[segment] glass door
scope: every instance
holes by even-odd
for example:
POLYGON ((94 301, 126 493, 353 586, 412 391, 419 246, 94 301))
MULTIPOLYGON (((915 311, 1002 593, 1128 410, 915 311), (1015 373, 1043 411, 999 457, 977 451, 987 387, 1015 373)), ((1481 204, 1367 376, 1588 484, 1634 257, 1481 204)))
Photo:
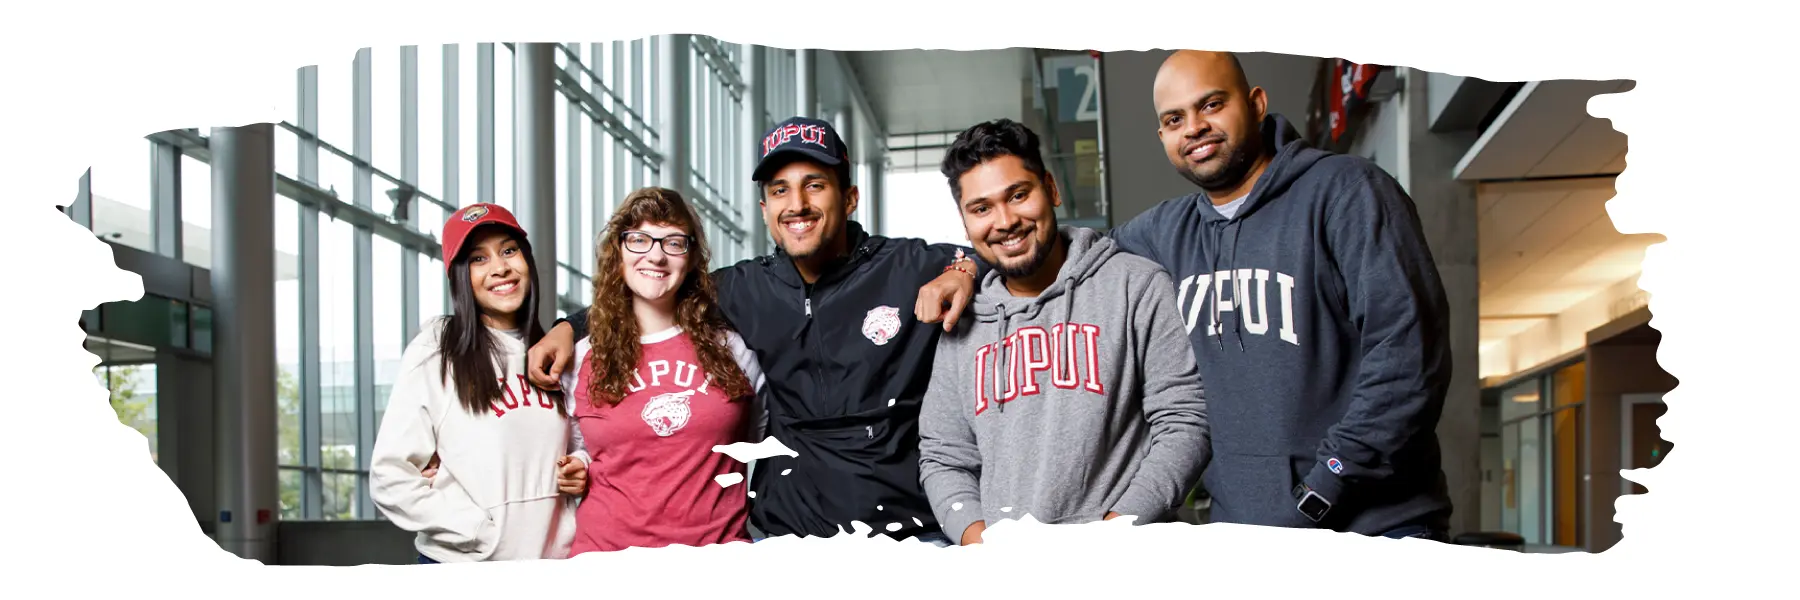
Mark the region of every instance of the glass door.
MULTIPOLYGON (((1621 463, 1620 468, 1626 470, 1654 468, 1673 447, 1660 437, 1660 430, 1655 421, 1666 413, 1667 407, 1663 402, 1661 394, 1635 394, 1623 396, 1621 403, 1621 463)), ((1621 477, 1621 494, 1642 494, 1648 491, 1641 485, 1621 477)))

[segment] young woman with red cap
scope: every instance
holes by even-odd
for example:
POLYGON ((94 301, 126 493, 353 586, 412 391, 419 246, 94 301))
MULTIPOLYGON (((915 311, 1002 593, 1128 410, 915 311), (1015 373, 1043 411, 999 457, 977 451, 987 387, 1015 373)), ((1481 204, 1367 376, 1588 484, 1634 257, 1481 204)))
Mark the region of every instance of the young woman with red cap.
POLYGON ((527 347, 544 336, 538 313, 537 267, 525 232, 506 209, 493 204, 475 204, 456 211, 446 222, 441 240, 454 313, 431 320, 405 350, 371 457, 371 499, 397 526, 415 533, 421 563, 496 561, 567 557, 575 531, 575 502, 585 489, 587 454, 574 443, 572 425, 561 394, 544 392, 529 383, 524 368, 527 347))
POLYGON ((757 360, 723 318, 708 269, 711 256, 696 214, 678 193, 657 187, 632 192, 619 206, 597 243, 597 264, 589 329, 576 345, 573 368, 563 374, 561 389, 569 392, 578 424, 576 435, 593 458, 586 495, 577 512, 578 527, 571 555, 636 547, 695 546, 749 540, 746 465, 712 449, 718 446, 762 440, 766 413, 757 397, 764 381, 757 360))

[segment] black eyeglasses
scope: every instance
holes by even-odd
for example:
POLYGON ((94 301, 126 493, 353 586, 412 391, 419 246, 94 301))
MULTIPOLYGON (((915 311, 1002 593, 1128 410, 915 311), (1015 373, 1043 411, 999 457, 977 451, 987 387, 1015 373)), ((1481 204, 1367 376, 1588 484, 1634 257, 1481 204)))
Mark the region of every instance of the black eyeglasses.
POLYGON ((675 234, 659 238, 640 231, 628 231, 621 234, 621 238, 626 249, 631 252, 639 254, 648 253, 654 245, 660 245, 664 253, 670 255, 685 255, 691 247, 691 237, 683 234, 675 234))

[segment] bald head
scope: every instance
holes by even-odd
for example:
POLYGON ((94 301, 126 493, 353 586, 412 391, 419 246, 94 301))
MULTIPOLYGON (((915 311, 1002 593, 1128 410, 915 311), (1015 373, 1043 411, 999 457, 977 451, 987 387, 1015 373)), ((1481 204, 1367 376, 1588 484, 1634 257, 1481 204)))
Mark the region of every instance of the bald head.
POLYGON ((1162 111, 1161 98, 1167 87, 1190 87, 1196 84, 1202 84, 1234 94, 1247 95, 1251 88, 1240 62, 1235 53, 1192 50, 1180 50, 1171 54, 1161 65, 1155 79, 1153 93, 1156 97, 1158 112, 1162 111))
POLYGON ((1158 135, 1172 164, 1183 176, 1209 192, 1225 197, 1242 191, 1246 179, 1258 169, 1265 150, 1261 142, 1260 125, 1266 114, 1266 99, 1263 90, 1251 86, 1235 53, 1182 50, 1171 54, 1159 68, 1152 88, 1158 135))

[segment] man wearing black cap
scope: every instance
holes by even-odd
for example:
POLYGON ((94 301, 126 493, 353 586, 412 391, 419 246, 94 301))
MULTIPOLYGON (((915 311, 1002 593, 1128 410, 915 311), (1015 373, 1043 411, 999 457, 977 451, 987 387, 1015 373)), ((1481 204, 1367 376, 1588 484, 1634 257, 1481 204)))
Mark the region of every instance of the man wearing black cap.
MULTIPOLYGON (((797 117, 774 126, 756 145, 760 161, 752 175, 762 193, 761 208, 778 251, 712 272, 724 315, 756 354, 767 378, 768 433, 799 455, 759 459, 752 483, 751 525, 765 537, 788 535, 831 537, 860 522, 896 539, 914 538, 946 546, 919 482, 918 417, 939 335, 954 324, 974 290, 975 275, 983 271, 967 247, 871 235, 850 219, 859 201, 845 145, 829 122, 797 117), (901 313, 909 303, 921 323, 945 322, 941 327, 908 322, 901 313)), ((537 385, 553 390, 572 353, 575 331, 588 332, 586 308, 561 321, 530 351, 531 377, 537 385)))

